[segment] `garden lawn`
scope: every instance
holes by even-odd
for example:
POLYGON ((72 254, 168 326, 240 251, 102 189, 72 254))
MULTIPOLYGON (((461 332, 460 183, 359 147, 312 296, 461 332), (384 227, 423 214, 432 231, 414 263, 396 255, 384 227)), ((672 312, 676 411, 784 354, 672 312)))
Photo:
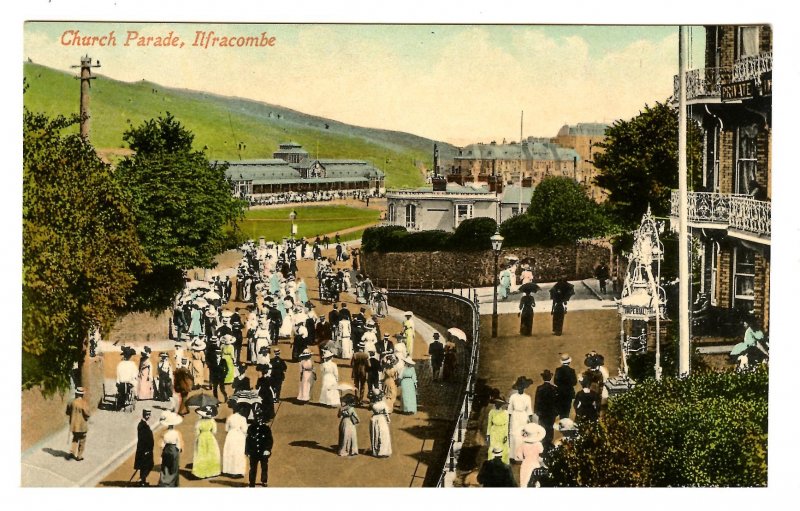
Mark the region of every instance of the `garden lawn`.
MULTIPOLYGON (((378 210, 345 206, 300 206, 272 209, 252 209, 247 211, 243 220, 239 223, 239 227, 244 236, 249 239, 257 239, 262 236, 268 240, 278 240, 289 236, 291 222, 289 218, 289 212, 294 211, 298 214, 295 222, 298 227, 297 237, 313 238, 317 235, 331 234, 348 229, 378 222, 381 214, 378 210)), ((341 239, 346 240, 352 237, 345 234, 341 239)))

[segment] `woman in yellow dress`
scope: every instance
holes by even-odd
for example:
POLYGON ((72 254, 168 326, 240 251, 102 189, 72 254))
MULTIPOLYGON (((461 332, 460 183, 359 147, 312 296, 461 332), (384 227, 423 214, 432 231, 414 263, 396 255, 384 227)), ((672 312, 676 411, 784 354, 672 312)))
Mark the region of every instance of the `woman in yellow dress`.
POLYGON ((196 438, 194 452, 192 471, 192 475, 199 479, 203 479, 217 476, 221 474, 221 460, 220 449, 217 441, 215 435, 217 431, 217 427, 213 417, 217 415, 217 411, 215 407, 210 405, 197 408, 196 413, 201 417, 196 424, 196 438))
POLYGON ((490 460, 494 458, 493 448, 502 448, 502 459, 505 464, 509 464, 509 412, 502 407, 507 403, 502 397, 498 397, 493 400, 494 408, 489 411, 487 422, 488 459, 490 460))

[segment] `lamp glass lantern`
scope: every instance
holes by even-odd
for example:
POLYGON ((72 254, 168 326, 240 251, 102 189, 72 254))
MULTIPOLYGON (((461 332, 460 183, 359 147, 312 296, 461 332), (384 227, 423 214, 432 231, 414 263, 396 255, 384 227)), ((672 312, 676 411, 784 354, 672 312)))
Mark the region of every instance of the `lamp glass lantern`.
POLYGON ((498 254, 501 250, 504 239, 504 237, 497 231, 490 239, 493 251, 498 254))

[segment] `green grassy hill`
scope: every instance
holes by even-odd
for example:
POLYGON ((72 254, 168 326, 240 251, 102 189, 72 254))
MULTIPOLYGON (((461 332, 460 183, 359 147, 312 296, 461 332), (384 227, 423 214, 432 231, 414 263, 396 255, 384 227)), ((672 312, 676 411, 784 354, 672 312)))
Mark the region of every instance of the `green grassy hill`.
MULTIPOLYGON (((131 83, 114 80, 99 75, 92 83, 90 140, 99 151, 112 155, 126 147, 122 140, 122 133, 129 127, 169 111, 195 134, 195 147, 206 149, 209 159, 245 159, 270 158, 281 142, 293 141, 302 144, 311 155, 323 158, 351 158, 367 160, 387 173, 387 186, 391 188, 418 186, 423 183, 422 169, 431 167, 434 141, 406 133, 359 127, 302 113, 285 108, 245 99, 226 97, 200 92, 168 88, 146 81, 131 83)), ((27 62, 23 71, 29 86, 23 101, 30 110, 44 112, 50 115, 79 113, 79 82, 70 74, 27 62)), ((454 150, 452 146, 438 142, 444 154, 454 150)))

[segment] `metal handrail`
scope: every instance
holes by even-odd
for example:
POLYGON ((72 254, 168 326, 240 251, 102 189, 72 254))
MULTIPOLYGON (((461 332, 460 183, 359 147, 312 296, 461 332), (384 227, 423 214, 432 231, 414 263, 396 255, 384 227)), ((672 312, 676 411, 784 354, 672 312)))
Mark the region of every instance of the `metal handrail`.
POLYGON ((454 418, 454 427, 444 465, 437 483, 437 487, 444 487, 446 474, 455 472, 461 448, 466 432, 474 398, 474 392, 480 355, 480 322, 479 301, 476 290, 469 287, 465 296, 462 289, 458 289, 459 294, 445 290, 441 291, 421 288, 411 288, 405 289, 389 288, 389 296, 435 296, 449 298, 468 305, 472 312, 472 340, 469 344, 470 350, 468 371, 464 387, 459 391, 461 404, 458 414, 454 418))
MULTIPOLYGON (((726 194, 714 192, 691 192, 687 194, 688 220, 692 222, 722 224, 730 228, 766 237, 771 237, 771 202, 755 200, 748 195, 738 194, 726 194)), ((671 199, 671 217, 678 217, 678 191, 673 189, 671 199)))

